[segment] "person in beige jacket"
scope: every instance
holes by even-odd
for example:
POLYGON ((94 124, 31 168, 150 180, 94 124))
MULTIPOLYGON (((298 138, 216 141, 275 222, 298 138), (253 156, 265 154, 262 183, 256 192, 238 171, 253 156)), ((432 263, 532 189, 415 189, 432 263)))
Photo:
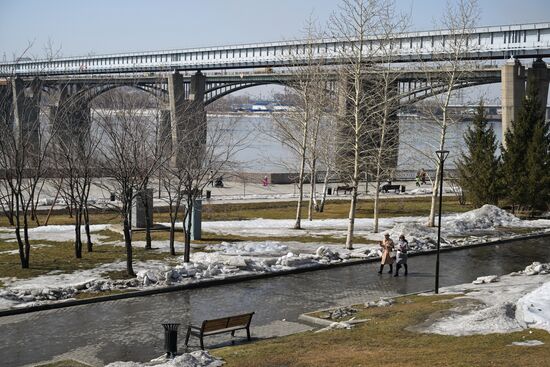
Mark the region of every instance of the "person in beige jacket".
POLYGON ((384 240, 379 242, 383 252, 381 258, 381 262, 380 269, 378 273, 381 274, 383 270, 385 264, 389 265, 390 269, 387 273, 393 273, 393 264, 394 260, 392 257, 392 252, 394 248, 394 243, 390 236, 387 232, 384 236, 384 240))

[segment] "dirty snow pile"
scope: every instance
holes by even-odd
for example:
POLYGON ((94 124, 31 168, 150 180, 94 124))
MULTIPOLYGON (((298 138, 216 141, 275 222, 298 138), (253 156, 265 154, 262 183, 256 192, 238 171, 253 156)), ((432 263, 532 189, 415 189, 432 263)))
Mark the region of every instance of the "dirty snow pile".
POLYGON ((444 288, 441 293, 469 293, 450 301, 458 305, 451 309, 449 314, 427 326, 416 329, 423 332, 459 336, 464 335, 498 333, 507 333, 530 328, 544 329, 550 332, 550 263, 540 263, 536 262, 528 266, 524 270, 500 277, 493 276, 477 278, 472 284, 461 285, 444 288))
MULTIPOLYGON (((18 305, 23 306, 29 306, 47 302, 67 299, 72 298, 77 294, 82 292, 107 291, 115 289, 124 289, 137 287, 139 283, 137 279, 129 279, 113 280, 102 277, 102 274, 108 271, 121 271, 125 269, 125 262, 104 264, 93 269, 82 270, 71 273, 59 274, 54 270, 48 274, 28 279, 4 279, 5 288, 0 290, 0 308, 5 308, 18 305)), ((136 263, 137 266, 142 266, 146 263, 136 263)))
POLYGON ((262 255, 281 255, 288 252, 288 246, 272 241, 267 241, 260 243, 252 243, 248 242, 240 243, 233 243, 223 242, 220 244, 207 246, 205 250, 218 252, 226 254, 243 255, 253 256, 262 255))
MULTIPOLYGON (((273 244, 255 246, 251 243, 241 245, 241 249, 246 248, 246 253, 252 253, 256 256, 242 256, 239 250, 225 252, 196 252, 191 255, 191 261, 171 268, 142 270, 137 273, 137 279, 142 286, 163 285, 169 285, 175 283, 190 282, 202 279, 215 278, 225 278, 232 275, 255 272, 275 272, 299 267, 314 266, 320 264, 329 264, 343 261, 339 254, 324 246, 319 247, 315 254, 296 254, 290 252, 278 257, 266 256, 271 253, 284 251, 282 246, 273 244)), ((221 249, 228 248, 226 243, 221 249)))
MULTIPOLYGON (((511 235, 503 232, 491 233, 496 227, 517 227, 538 229, 546 231, 550 231, 550 220, 522 220, 500 208, 487 204, 480 208, 465 213, 446 215, 442 216, 442 240, 443 246, 460 246, 499 239, 511 235)), ((355 235, 373 240, 381 240, 383 232, 389 232, 392 238, 397 239, 400 234, 404 234, 409 241, 409 245, 418 246, 417 250, 424 250, 434 248, 438 229, 424 225, 428 222, 428 217, 394 217, 379 219, 379 233, 372 233, 374 223, 372 218, 357 218, 355 222, 355 235)), ((203 230, 210 233, 229 235, 267 237, 289 237, 296 236, 296 230, 292 229, 295 221, 284 219, 253 219, 240 221, 216 221, 203 223, 203 230)), ((300 234, 310 236, 329 236, 345 238, 348 224, 348 219, 324 219, 304 222, 300 234)))
POLYGON ((518 218, 504 210, 492 205, 486 204, 480 208, 452 216, 445 217, 444 223, 442 227, 448 232, 460 234, 461 233, 479 230, 493 229, 496 227, 518 227, 522 226, 522 221, 518 218))
POLYGON ((163 357, 156 359, 146 363, 130 362, 114 362, 107 365, 106 367, 144 367, 148 366, 163 367, 221 367, 224 363, 222 360, 212 356, 209 352, 200 350, 178 356, 173 359, 167 359, 163 357))

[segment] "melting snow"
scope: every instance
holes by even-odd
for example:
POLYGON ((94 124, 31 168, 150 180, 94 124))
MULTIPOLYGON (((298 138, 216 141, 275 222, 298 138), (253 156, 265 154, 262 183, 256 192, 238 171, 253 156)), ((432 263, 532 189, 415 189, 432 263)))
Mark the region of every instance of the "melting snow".
POLYGON ((498 282, 477 282, 444 288, 442 293, 469 292, 461 298, 477 300, 481 304, 473 305, 465 309, 464 306, 451 310, 451 314, 422 329, 423 332, 459 336, 464 335, 498 333, 505 333, 522 330, 528 328, 538 328, 550 331, 550 264, 533 263, 523 271, 500 277, 498 282))

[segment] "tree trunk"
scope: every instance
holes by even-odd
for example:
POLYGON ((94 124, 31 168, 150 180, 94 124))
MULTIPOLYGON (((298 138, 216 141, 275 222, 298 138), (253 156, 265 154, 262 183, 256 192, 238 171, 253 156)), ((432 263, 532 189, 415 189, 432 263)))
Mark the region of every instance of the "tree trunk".
POLYGON ((346 241, 346 249, 353 250, 353 240, 354 226, 356 210, 357 202, 357 184, 355 181, 353 185, 348 220, 348 227, 346 241))
POLYGON ((314 158, 312 161, 310 173, 310 194, 308 206, 308 220, 312 222, 312 218, 314 206, 317 207, 316 202, 316 162, 314 158))
POLYGON ((87 251, 89 252, 93 252, 93 243, 91 238, 90 223, 89 209, 88 208, 87 204, 86 202, 84 209, 84 217, 85 229, 87 241, 87 251))
POLYGON ((190 254, 191 232, 192 215, 193 207, 193 201, 188 199, 188 204, 186 210, 186 215, 184 220, 187 224, 184 224, 184 262, 187 263, 190 261, 190 254))
POLYGON ((63 177, 58 187, 54 198, 52 203, 50 207, 46 218, 44 224, 46 226, 48 225, 49 219, 51 215, 56 202, 57 202, 58 197, 61 190, 61 185, 63 181, 63 177))
POLYGON ((175 219, 171 219, 170 224, 169 241, 170 255, 174 256, 176 255, 175 248, 175 225, 176 219, 174 218, 175 219))
POLYGON ((131 232, 130 225, 127 213, 125 214, 123 225, 124 238, 125 242, 126 254, 126 258, 127 272, 128 276, 136 277, 133 268, 133 260, 132 245, 131 232))
POLYGON ((325 174, 323 184, 322 196, 319 207, 319 212, 323 212, 326 199, 327 192, 328 180, 330 173, 330 171, 327 167, 325 174))
POLYGON ((81 225, 82 217, 81 208, 77 208, 75 212, 75 257, 78 259, 82 258, 82 250, 81 231, 81 225))
MULTIPOLYGON (((439 183, 440 171, 440 166, 439 162, 437 162, 435 179, 432 185, 432 191, 430 211, 428 222, 428 227, 435 227, 435 212, 438 194, 439 183)), ((444 149, 446 135, 447 121, 447 109, 448 101, 447 104, 443 109, 443 119, 440 138, 439 151, 444 149)))
POLYGON ((303 199, 304 174, 305 170, 305 147, 302 151, 302 155, 300 164, 300 168, 298 180, 298 189, 299 189, 297 206, 296 211, 296 216, 295 223, 293 229, 301 229, 301 214, 303 199))

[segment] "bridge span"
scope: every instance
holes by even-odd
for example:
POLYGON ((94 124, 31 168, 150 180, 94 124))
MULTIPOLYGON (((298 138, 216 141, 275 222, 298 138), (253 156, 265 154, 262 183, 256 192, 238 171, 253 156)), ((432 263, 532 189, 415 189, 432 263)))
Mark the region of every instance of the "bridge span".
MULTIPOLYGON (((230 93, 253 86, 268 84, 278 84, 292 87, 299 77, 291 72, 306 56, 306 46, 311 51, 311 43, 294 41, 183 50, 79 57, 0 63, 0 119, 32 134, 39 122, 38 115, 41 94, 45 92, 55 96, 51 108, 53 120, 63 120, 63 124, 87 122, 78 119, 90 120, 90 102, 102 93, 121 86, 131 86, 154 94, 163 102, 162 129, 171 132, 173 147, 180 141, 178 126, 206 126, 205 106, 230 93), (269 67, 270 73, 257 74, 249 68, 269 67), (226 69, 241 69, 228 74, 226 69)), ((500 82, 502 87, 502 113, 503 135, 509 129, 511 122, 517 119, 520 106, 526 90, 526 83, 536 83, 541 101, 546 106, 550 76, 544 57, 550 57, 550 22, 496 27, 481 27, 460 35, 445 30, 401 34, 391 41, 396 50, 395 64, 411 62, 408 69, 396 69, 395 89, 399 92, 401 104, 413 103, 446 91, 445 76, 445 64, 436 63, 452 51, 453 37, 462 37, 469 46, 461 59, 507 59, 501 67, 471 67, 464 73, 455 89, 500 82), (520 58, 535 58, 529 70, 520 63, 520 58), (414 63, 423 60, 432 61, 420 67, 414 63), (424 70, 429 64, 432 69, 424 70)), ((326 66, 331 91, 338 93, 339 77, 332 64, 342 64, 341 50, 354 46, 353 42, 324 38, 313 43, 314 58, 326 66)), ((368 61, 377 61, 377 50, 381 42, 376 36, 367 40, 368 61)))
MULTIPOLYGON (((16 76, 69 75, 111 73, 161 72, 177 70, 184 71, 235 69, 266 67, 283 67, 306 63, 310 56, 317 60, 326 64, 338 64, 345 63, 342 52, 356 46, 354 42, 331 38, 308 41, 287 41, 175 50, 126 53, 92 56, 67 57, 51 59, 33 60, 21 60, 0 63, 0 77, 16 76)), ((392 62, 409 62, 441 60, 453 52, 453 39, 458 36, 465 40, 466 46, 460 58, 479 60, 483 59, 502 60, 510 58, 539 58, 550 57, 550 23, 530 23, 523 24, 473 28, 461 34, 448 30, 426 31, 403 33, 396 36, 388 42, 375 35, 367 39, 364 49, 365 57, 374 62, 385 53, 384 47, 392 47, 392 62)))

